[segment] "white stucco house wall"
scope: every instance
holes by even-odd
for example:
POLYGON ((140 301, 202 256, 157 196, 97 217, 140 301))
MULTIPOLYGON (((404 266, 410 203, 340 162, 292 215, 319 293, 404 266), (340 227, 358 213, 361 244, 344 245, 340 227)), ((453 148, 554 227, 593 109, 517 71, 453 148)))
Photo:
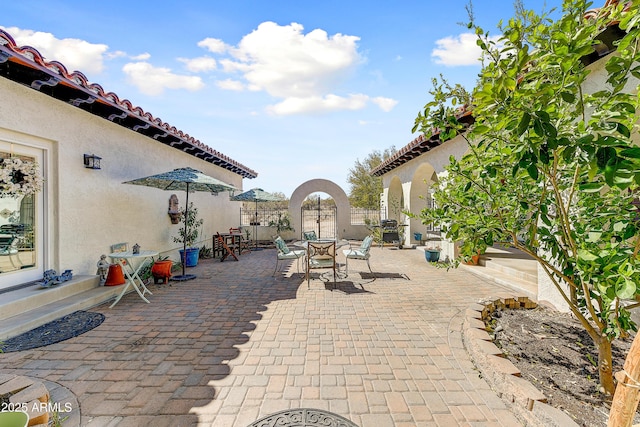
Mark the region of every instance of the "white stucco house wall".
MULTIPOLYGON (((94 274, 100 254, 109 254, 111 244, 126 242, 131 246, 136 243, 143 249, 153 249, 178 260, 176 251, 180 245, 173 242, 180 225, 171 223, 168 211, 170 195, 177 194, 180 208, 184 208, 185 193, 124 184, 123 182, 184 167, 197 169, 241 190, 244 178, 256 178, 257 172, 216 151, 112 93, 106 93, 100 86, 88 83, 79 72, 68 73, 62 64, 45 61, 35 49, 16 46, 9 33, 0 30, 0 157, 22 156, 39 164, 44 181, 42 190, 36 194, 30 206, 33 223, 33 248, 29 261, 18 260, 18 268, 12 268, 5 257, 0 256, 0 289, 42 278, 43 272, 48 269, 59 271, 70 269, 77 275, 94 274), (84 166, 84 154, 94 154, 101 157, 101 169, 89 169, 84 166)), ((189 197, 204 220, 200 243, 211 247, 212 235, 238 225, 239 202, 230 202, 228 194, 191 193, 189 197)), ((0 197, 0 226, 26 215, 23 200, 0 197)))
MULTIPOLYGON (((370 172, 372 175, 382 177, 384 191, 381 197, 381 205, 387 209, 387 217, 406 223, 405 244, 416 243, 412 236, 414 232, 424 232, 424 228, 419 219, 408 219, 390 207, 399 202, 403 210, 416 214, 428 206, 430 197, 428 188, 443 175, 450 156, 460 159, 468 150, 468 144, 461 136, 442 142, 437 134, 428 139, 421 135, 402 148, 397 153, 370 172)), ((602 48, 588 57, 582 58, 589 64, 588 68, 591 72, 584 86, 584 92, 592 93, 603 88, 606 83, 606 58, 610 55, 615 55, 614 41, 622 37, 622 31, 615 25, 611 25, 600 37, 602 48)), ((538 300, 547 302, 562 311, 568 311, 568 307, 542 268, 538 266, 538 285, 537 294, 538 300)), ((443 237, 441 257, 457 257, 455 242, 446 241, 443 237)), ((468 124, 473 122, 472 111, 463 111, 459 117, 459 122, 468 124)), ((629 92, 637 92, 639 81, 632 78, 628 85, 629 92)), ((640 135, 636 134, 633 136, 635 143, 640 144, 640 135)), ((605 6, 617 1, 607 0, 605 6)))

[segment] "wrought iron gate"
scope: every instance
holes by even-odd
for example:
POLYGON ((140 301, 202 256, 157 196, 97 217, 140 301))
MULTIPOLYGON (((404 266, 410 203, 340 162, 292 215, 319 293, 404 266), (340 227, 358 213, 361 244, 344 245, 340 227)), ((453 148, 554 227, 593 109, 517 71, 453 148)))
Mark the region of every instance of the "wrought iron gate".
POLYGON ((335 206, 331 207, 321 206, 303 206, 301 209, 301 218, 302 230, 298 230, 300 235, 305 231, 315 231, 318 239, 337 238, 337 210, 335 206))

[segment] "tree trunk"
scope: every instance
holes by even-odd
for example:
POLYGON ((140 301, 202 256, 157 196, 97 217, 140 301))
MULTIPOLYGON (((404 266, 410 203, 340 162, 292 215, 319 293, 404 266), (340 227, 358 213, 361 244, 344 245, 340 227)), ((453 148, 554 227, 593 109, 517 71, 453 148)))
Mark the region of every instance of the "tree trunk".
POLYGON ((640 400, 640 389, 638 389, 640 374, 640 339, 637 334, 634 339, 624 364, 624 370, 626 374, 622 371, 616 376, 618 382, 611 408, 608 423, 608 427, 629 427, 632 425, 637 407, 640 400))
POLYGON ((611 341, 605 336, 600 336, 598 341, 596 341, 599 353, 598 358, 599 375, 600 383, 604 393, 611 396, 615 393, 615 385, 613 380, 612 359, 612 350, 611 341))

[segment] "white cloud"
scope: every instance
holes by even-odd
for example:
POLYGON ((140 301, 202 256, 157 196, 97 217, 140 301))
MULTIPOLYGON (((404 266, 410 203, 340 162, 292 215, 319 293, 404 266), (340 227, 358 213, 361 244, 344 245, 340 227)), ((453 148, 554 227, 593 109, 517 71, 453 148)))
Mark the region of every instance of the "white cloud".
POLYGON ((222 40, 213 38, 206 38, 197 43, 198 46, 206 49, 210 52, 215 53, 223 53, 229 48, 222 40))
MULTIPOLYGON (((431 56, 434 58, 436 63, 448 66, 460 66, 475 65, 479 64, 482 53, 481 48, 476 44, 477 36, 473 33, 463 33, 455 37, 450 36, 436 41, 437 48, 433 49, 431 56)), ((496 42, 501 36, 493 36, 489 39, 496 42)))
POLYGON ((189 71, 196 72, 208 72, 217 69, 217 61, 211 57, 204 56, 190 59, 184 58, 178 58, 178 60, 184 63, 189 71))
POLYGON ((103 44, 94 44, 83 40, 71 38, 59 39, 50 33, 26 30, 15 27, 1 27, 11 34, 18 46, 22 46, 27 45, 35 48, 44 56, 47 61, 57 61, 63 64, 67 70, 71 72, 77 70, 84 73, 101 73, 104 67, 103 60, 109 46, 103 44))
POLYGON ((201 89, 205 86, 200 77, 194 76, 179 75, 172 72, 169 68, 155 67, 148 63, 144 62, 127 63, 123 68, 123 71, 128 77, 129 82, 135 86, 143 93, 149 95, 159 95, 163 93, 165 89, 185 89, 189 91, 196 91, 201 89))
POLYGON ((206 38, 197 45, 208 48, 211 52, 226 52, 227 56, 218 60, 222 72, 240 75, 240 79, 221 80, 217 83, 220 88, 231 90, 265 91, 270 95, 282 101, 267 108, 270 113, 279 115, 363 109, 372 101, 385 111, 389 111, 396 102, 385 98, 372 98, 363 94, 344 96, 334 94, 340 85, 345 82, 364 60, 359 53, 357 43, 360 37, 340 34, 329 35, 324 30, 316 29, 305 34, 302 25, 294 23, 283 27, 273 22, 263 22, 252 32, 243 37, 237 46, 229 46, 219 39, 206 38))
POLYGON ((359 110, 365 108, 369 100, 368 96, 361 94, 355 94, 345 97, 330 94, 323 97, 318 96, 300 97, 289 97, 277 104, 268 107, 268 112, 275 115, 287 115, 303 113, 326 113, 345 110, 359 110))
POLYGON ((382 97, 376 97, 371 100, 375 104, 381 109, 386 112, 387 112, 391 111, 397 104, 399 102, 395 100, 390 98, 382 97))
POLYGON ((125 57, 127 56, 126 52, 118 50, 118 51, 107 52, 105 56, 106 56, 107 59, 114 59, 118 58, 125 57))
POLYGON ((245 89, 245 88, 242 82, 237 80, 229 79, 225 79, 227 80, 223 80, 216 82, 216 85, 220 88, 226 90, 237 91, 241 91, 245 89))
POLYGON ((152 54, 144 52, 146 53, 144 53, 138 55, 132 56, 129 58, 135 61, 146 61, 150 59, 152 54))
POLYGON ((272 22, 264 22, 255 30, 243 38, 237 47, 231 51, 236 67, 240 69, 247 67, 244 76, 247 81, 272 95, 280 98, 318 96, 345 79, 355 68, 361 60, 357 50, 358 37, 339 34, 329 36, 324 30, 316 29, 304 35, 302 25, 294 23, 287 26, 280 26, 272 22))

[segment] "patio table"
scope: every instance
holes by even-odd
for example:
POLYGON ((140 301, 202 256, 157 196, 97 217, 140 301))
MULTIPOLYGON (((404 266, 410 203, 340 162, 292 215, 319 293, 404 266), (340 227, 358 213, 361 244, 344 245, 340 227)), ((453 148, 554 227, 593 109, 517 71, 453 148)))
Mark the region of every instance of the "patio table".
POLYGON ((146 263, 151 261, 154 256, 158 256, 159 252, 151 250, 143 250, 135 254, 131 251, 111 253, 109 257, 116 261, 121 267, 127 279, 127 283, 110 308, 114 307, 124 295, 129 287, 133 286, 141 298, 147 303, 150 303, 144 295, 146 293, 152 294, 150 290, 145 286, 144 281, 140 278, 139 273, 142 268, 146 263))
MULTIPOLYGON (((349 245, 351 243, 347 240, 343 239, 338 240, 336 239, 319 239, 312 242, 336 242, 336 259, 338 254, 337 249, 341 247, 349 245)), ((303 248, 307 251, 307 257, 308 255, 308 240, 302 240, 298 241, 294 241, 291 245, 303 248)), ((341 279, 345 279, 348 275, 345 270, 344 272, 340 270, 340 263, 336 262, 337 267, 336 272, 337 277, 341 279)))

